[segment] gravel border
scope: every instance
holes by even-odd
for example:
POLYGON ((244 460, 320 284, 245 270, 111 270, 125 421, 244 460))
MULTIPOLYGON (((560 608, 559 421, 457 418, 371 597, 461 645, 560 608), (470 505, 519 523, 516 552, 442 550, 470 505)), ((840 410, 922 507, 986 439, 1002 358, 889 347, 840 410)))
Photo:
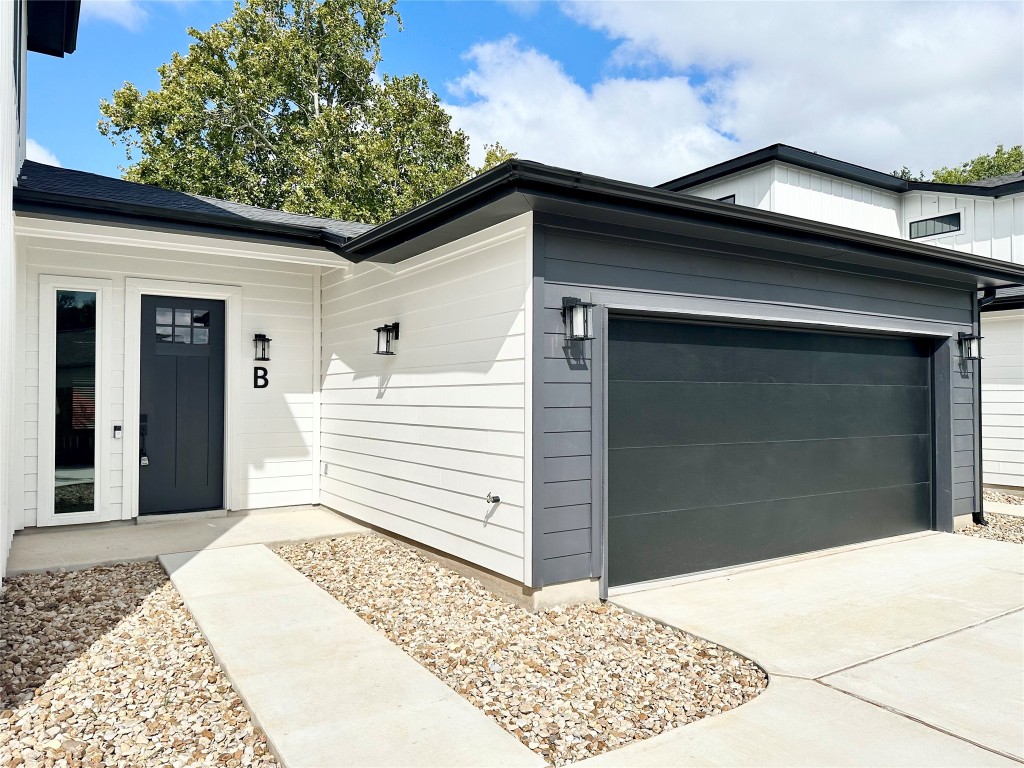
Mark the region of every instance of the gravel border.
POLYGON ((987 525, 970 524, 955 533, 980 538, 1020 544, 1024 544, 1024 517, 986 512, 985 517, 987 525))
POLYGON ((496 597, 475 580, 466 578, 396 542, 373 535, 281 546, 276 551, 285 560, 395 642, 402 649, 550 763, 562 766, 736 707, 758 695, 767 686, 767 675, 753 662, 723 647, 607 604, 576 606, 533 614, 496 597))
POLYGON ((985 490, 983 493, 983 499, 987 501, 1015 505, 1024 505, 1024 495, 1020 495, 992 490, 985 490))
POLYGON ((95 567, 82 571, 19 575, 6 580, 0 603, 0 766, 73 768, 79 766, 174 766, 200 766, 272 768, 277 765, 261 733, 215 661, 211 651, 174 588, 156 562, 95 567))

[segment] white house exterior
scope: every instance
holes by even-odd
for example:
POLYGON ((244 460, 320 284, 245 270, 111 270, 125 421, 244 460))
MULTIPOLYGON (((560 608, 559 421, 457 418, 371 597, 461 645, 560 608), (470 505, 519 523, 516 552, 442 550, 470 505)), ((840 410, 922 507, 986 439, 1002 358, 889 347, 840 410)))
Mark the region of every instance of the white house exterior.
MULTIPOLYGON (((1017 174, 983 181, 971 186, 902 181, 889 175, 780 144, 666 183, 662 187, 714 200, 731 199, 737 204, 942 247, 1017 264, 1024 264, 1024 176, 1017 174), (952 215, 957 218, 955 231, 921 235, 922 222, 952 215)), ((984 449, 984 483, 997 487, 1024 488, 1024 314, 1015 302, 1003 301, 986 308, 982 297, 981 333, 983 337, 982 418, 984 449)))
MULTIPOLYGON (((1024 265, 892 236, 906 221, 899 196, 819 175, 803 185, 784 164, 737 169, 736 206, 518 160, 503 164, 378 227, 267 210, 19 160, 13 143, 8 248, 4 253, 5 367, 2 551, 15 531, 34 527, 129 523, 143 516, 215 510, 236 512, 319 504, 465 565, 529 605, 540 603, 537 592, 595 598, 613 587, 924 530, 951 530, 955 520, 980 512, 979 415, 1013 412, 1012 391, 983 405, 968 337, 978 325, 978 295, 1024 283, 1024 265), (811 199, 822 220, 772 206, 811 199)), ((1012 449, 992 459, 1014 471, 1012 449)), ((1012 387, 1015 365, 1009 358, 1001 382, 1012 387)))

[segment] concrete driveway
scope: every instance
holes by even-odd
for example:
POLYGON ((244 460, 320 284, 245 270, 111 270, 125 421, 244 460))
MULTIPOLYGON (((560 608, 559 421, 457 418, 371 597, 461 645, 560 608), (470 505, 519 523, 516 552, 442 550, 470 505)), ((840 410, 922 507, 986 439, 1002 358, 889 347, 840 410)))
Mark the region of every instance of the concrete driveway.
POLYGON ((587 761, 591 764, 628 765, 1012 765, 1024 762, 1024 550, 1021 546, 946 534, 932 533, 894 539, 714 575, 696 576, 676 584, 612 597, 621 606, 728 646, 760 663, 772 678, 766 693, 739 709, 587 761))

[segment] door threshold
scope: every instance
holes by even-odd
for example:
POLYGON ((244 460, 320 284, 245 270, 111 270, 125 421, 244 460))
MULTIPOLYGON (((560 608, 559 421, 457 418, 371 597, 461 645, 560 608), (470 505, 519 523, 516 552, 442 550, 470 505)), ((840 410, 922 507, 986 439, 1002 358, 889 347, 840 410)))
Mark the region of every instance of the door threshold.
POLYGON ((936 531, 920 531, 910 533, 830 548, 732 566, 614 587, 609 588, 607 597, 612 598, 638 592, 690 583, 748 572, 805 560, 820 558, 851 551, 890 544, 936 534, 936 531))
POLYGON ((140 515, 136 518, 136 525, 145 525, 194 520, 224 518, 228 516, 227 510, 223 509, 215 509, 213 510, 205 510, 175 513, 163 513, 140 515))

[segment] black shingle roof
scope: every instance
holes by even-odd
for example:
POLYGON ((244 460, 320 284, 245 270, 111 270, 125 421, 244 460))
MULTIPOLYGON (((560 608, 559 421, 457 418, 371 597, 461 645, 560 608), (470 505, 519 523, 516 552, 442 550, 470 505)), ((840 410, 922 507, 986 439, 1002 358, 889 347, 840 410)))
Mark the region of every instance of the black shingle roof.
POLYGON ((373 229, 373 225, 271 210, 99 175, 27 161, 22 166, 15 192, 15 209, 27 210, 34 205, 54 206, 203 225, 295 238, 329 247, 342 245, 348 240, 373 229))

